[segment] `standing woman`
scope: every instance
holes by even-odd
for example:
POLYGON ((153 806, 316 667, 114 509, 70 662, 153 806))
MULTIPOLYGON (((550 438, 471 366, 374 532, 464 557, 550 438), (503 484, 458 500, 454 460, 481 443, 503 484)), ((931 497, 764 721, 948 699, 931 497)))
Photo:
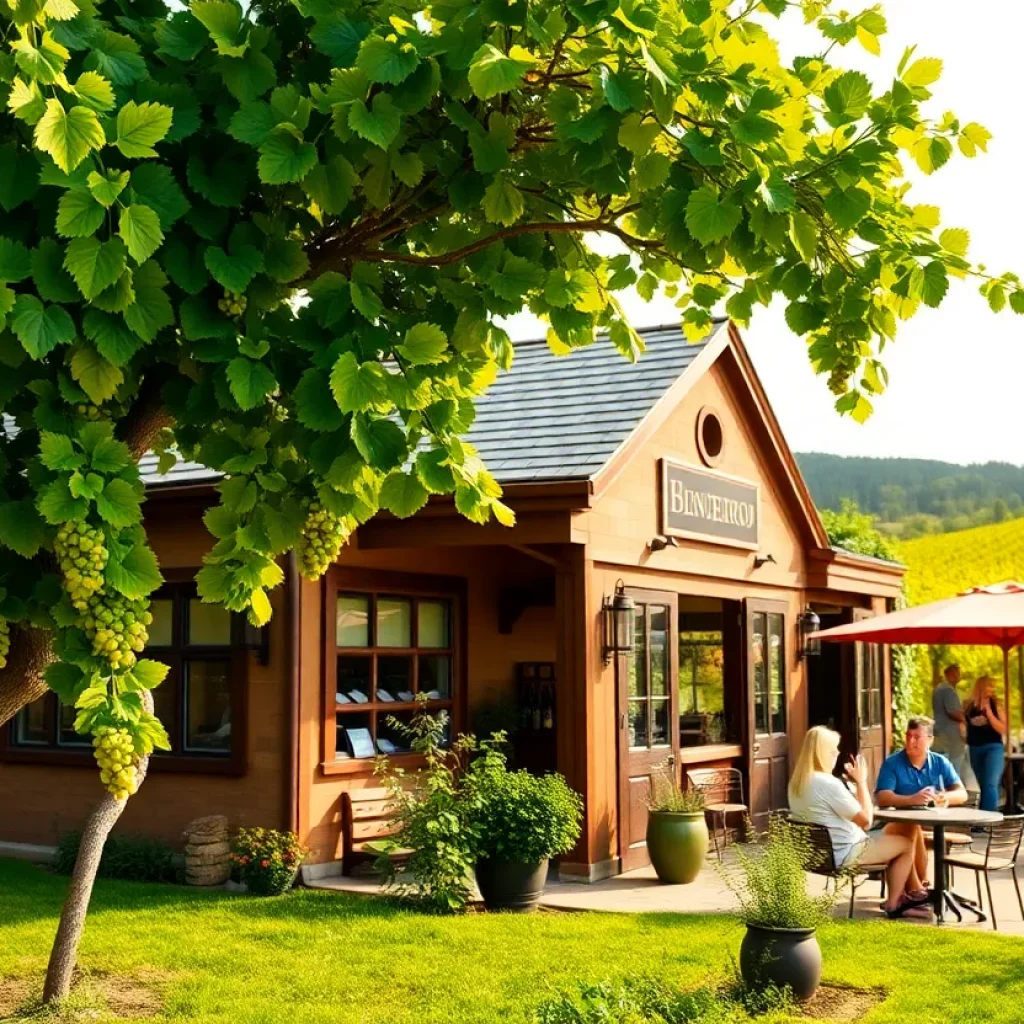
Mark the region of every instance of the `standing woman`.
POLYGON ((1004 712, 999 706, 994 695, 994 679, 989 676, 981 676, 976 681, 972 697, 963 709, 967 723, 967 740, 971 764, 978 781, 981 793, 980 806, 982 810, 995 811, 999 801, 1000 781, 1003 773, 1005 756, 1004 742, 1007 726, 1004 712))

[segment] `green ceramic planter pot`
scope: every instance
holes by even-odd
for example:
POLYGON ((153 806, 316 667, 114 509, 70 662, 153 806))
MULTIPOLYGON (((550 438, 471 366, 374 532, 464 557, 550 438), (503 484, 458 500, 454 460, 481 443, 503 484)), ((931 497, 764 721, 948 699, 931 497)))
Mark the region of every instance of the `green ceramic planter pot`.
POLYGON ((653 811, 649 813, 646 837, 649 856, 660 881, 673 884, 688 884, 696 879, 704 863, 708 847, 709 835, 703 811, 684 813, 661 811, 653 811))

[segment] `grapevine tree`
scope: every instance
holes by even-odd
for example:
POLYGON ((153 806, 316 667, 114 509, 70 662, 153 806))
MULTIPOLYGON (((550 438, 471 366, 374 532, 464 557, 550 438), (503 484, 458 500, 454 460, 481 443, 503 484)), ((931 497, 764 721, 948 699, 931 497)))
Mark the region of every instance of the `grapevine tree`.
POLYGON ((90 820, 47 980, 47 998, 65 995, 100 846, 165 735, 148 696, 165 669, 142 656, 159 569, 144 528, 138 458, 146 451, 194 460, 224 475, 205 521, 213 538, 198 580, 201 597, 264 624, 289 550, 311 578, 323 572, 353 529, 381 509, 409 517, 434 494, 448 494, 470 521, 513 521, 494 480, 464 440, 476 399, 515 356, 499 319, 527 308, 549 323, 549 346, 560 356, 603 336, 630 360, 643 348, 617 302, 622 289, 674 295, 687 336, 699 338, 719 305, 741 324, 776 295, 844 412, 863 418, 886 379, 878 354, 901 320, 944 299, 950 278, 978 274, 990 306, 1024 311, 1024 295, 1015 276, 986 276, 967 260, 968 231, 940 226, 938 209, 909 201, 906 167, 933 173, 953 156, 985 149, 989 133, 929 102, 942 63, 907 50, 884 91, 838 64, 848 43, 877 53, 886 24, 880 8, 843 12, 822 0, 444 0, 425 6, 411 0, 194 0, 188 8, 162 0, 3 0, 0 10, 0 405, 6 418, 0 438, 0 724, 48 688, 78 710, 75 729, 93 737, 106 795, 90 820), (802 19, 817 30, 808 54, 784 65, 771 31, 780 17, 802 19))

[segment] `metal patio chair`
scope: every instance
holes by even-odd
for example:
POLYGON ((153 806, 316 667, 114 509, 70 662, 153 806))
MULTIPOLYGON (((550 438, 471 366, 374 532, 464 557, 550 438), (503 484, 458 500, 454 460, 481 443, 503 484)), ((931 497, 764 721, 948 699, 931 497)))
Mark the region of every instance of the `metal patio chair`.
POLYGON ((742 774, 737 768, 710 768, 693 770, 687 773, 689 785, 704 795, 705 809, 712 817, 712 833, 716 854, 720 861, 728 842, 728 815, 733 814, 747 815, 748 807, 745 801, 742 774), (718 834, 719 821, 722 829, 722 845, 719 847, 718 834))
POLYGON ((1022 917, 1024 921, 1024 902, 1016 870, 1016 863, 1024 837, 1024 815, 1007 816, 1001 821, 985 827, 983 832, 974 834, 975 843, 970 850, 956 850, 946 857, 946 865, 975 871, 979 906, 983 906, 981 880, 984 876, 993 929, 997 931, 997 923, 989 876, 993 872, 1007 870, 1011 872, 1022 917))
POLYGON ((827 827, 819 824, 803 822, 790 815, 787 820, 790 827, 804 830, 806 837, 813 852, 811 861, 806 868, 811 873, 823 876, 837 886, 842 879, 848 879, 850 883, 850 895, 848 913, 849 918, 853 918, 856 892, 865 881, 881 880, 884 886, 886 864, 857 863, 848 868, 841 867, 836 864, 835 856, 830 833, 827 827))

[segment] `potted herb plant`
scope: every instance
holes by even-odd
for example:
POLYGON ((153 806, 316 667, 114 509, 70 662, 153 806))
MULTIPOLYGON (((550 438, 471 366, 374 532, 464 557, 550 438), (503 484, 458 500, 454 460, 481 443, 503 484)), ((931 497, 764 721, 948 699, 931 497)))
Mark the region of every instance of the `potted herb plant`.
POLYGON ((726 883, 739 900, 741 917, 747 929, 740 948, 739 969, 744 983, 755 989, 790 989, 797 1000, 806 1001, 816 992, 821 978, 822 958, 816 935, 817 928, 830 919, 837 891, 813 897, 807 890, 807 867, 814 854, 802 832, 794 828, 781 816, 772 816, 766 833, 758 835, 748 826, 748 831, 754 839, 752 850, 735 847, 736 868, 724 870, 726 883))
POLYGON ((571 850, 580 836, 583 810, 582 800, 558 773, 536 776, 524 770, 509 771, 501 747, 504 737, 500 733, 480 744, 480 755, 468 766, 464 790, 477 855, 476 880, 486 908, 525 911, 533 908, 543 892, 550 858, 571 850))
POLYGON ((670 760, 661 766, 651 775, 651 791, 647 806, 649 811, 646 835, 647 847, 651 862, 660 881, 673 884, 688 884, 696 879, 704 863, 707 852, 709 837, 705 816, 703 794, 696 790, 683 791, 678 784, 670 760))

